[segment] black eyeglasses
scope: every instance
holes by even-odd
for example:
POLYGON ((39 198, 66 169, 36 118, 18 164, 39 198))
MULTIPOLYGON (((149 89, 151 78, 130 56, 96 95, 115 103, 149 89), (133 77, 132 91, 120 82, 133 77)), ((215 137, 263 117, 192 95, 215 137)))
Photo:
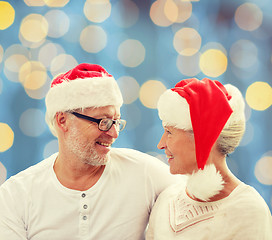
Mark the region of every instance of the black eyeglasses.
POLYGON ((109 130, 112 126, 114 124, 116 125, 117 129, 118 132, 122 131, 125 127, 126 123, 126 120, 120 119, 114 120, 107 118, 98 119, 94 118, 81 114, 77 112, 71 112, 71 114, 72 114, 79 118, 87 120, 92 122, 96 122, 98 125, 98 129, 105 132, 109 130))

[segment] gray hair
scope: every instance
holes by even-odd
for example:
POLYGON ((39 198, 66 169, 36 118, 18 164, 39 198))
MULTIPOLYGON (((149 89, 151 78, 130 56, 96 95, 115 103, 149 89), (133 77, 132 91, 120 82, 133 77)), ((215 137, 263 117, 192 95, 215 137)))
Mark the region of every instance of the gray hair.
POLYGON ((239 121, 241 122, 236 122, 229 126, 223 129, 218 138, 217 143, 218 150, 224 155, 227 155, 233 152, 240 143, 241 140, 245 131, 245 121, 239 121))
POLYGON ((246 123, 244 111, 245 105, 244 99, 241 93, 235 86, 228 84, 224 86, 232 98, 230 99, 229 103, 233 111, 233 112, 227 122, 220 134, 217 141, 218 150, 223 154, 226 155, 232 153, 238 146, 243 136, 245 131, 245 127, 246 123))
MULTIPOLYGON (((49 120, 50 119, 46 119, 47 121, 47 123, 52 134, 56 137, 59 137, 57 136, 56 123, 56 113, 53 118, 49 120)), ((74 111, 81 110, 84 108, 80 108, 73 110, 63 111, 63 113, 72 113, 74 111)), ((69 115, 69 118, 73 118, 75 116, 73 115, 69 115)))

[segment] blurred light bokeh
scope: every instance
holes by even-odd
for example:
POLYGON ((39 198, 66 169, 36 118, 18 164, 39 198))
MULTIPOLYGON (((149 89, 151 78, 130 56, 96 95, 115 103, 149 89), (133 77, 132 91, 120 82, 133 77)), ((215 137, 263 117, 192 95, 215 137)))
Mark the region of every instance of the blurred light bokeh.
POLYGON ((11 0, 0 2, 0 184, 13 175, 40 161, 58 150, 58 142, 50 132, 44 120, 45 110, 44 98, 49 88, 53 76, 66 71, 78 64, 84 62, 100 64, 116 78, 124 97, 124 105, 121 111, 122 117, 128 121, 127 126, 115 143, 115 147, 130 147, 153 155, 166 162, 164 154, 156 146, 163 131, 157 113, 156 106, 159 95, 166 89, 173 87, 179 80, 192 77, 218 79, 222 84, 231 83, 241 90, 246 102, 247 129, 240 146, 228 159, 229 166, 236 176, 246 183, 255 187, 272 210, 272 114, 271 110, 272 100, 272 29, 271 25, 272 15, 272 6, 270 0, 238 0, 234 1, 224 0, 154 0, 87 0, 83 1, 61 0, 11 0))

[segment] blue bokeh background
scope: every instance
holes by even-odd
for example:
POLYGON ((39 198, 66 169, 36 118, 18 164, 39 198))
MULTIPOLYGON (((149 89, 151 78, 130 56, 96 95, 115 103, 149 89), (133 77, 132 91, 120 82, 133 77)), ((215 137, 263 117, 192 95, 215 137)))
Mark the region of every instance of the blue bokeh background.
MULTIPOLYGON (((184 78, 193 77, 201 78, 210 77, 201 71, 193 76, 183 75, 177 66, 178 54, 173 45, 173 39, 176 31, 181 28, 188 27, 196 29, 201 37, 201 47, 211 42, 217 43, 223 46, 227 52, 228 64, 226 71, 215 78, 224 84, 230 83, 238 87, 245 97, 250 86, 256 82, 262 82, 271 85, 272 15, 272 6, 269 0, 253 1, 206 0, 192 1, 192 14, 189 19, 181 23, 174 23, 168 26, 158 26, 150 17, 150 9, 155 1, 143 0, 132 1, 139 11, 135 23, 128 27, 120 27, 115 21, 124 22, 129 21, 131 10, 126 1, 110 1, 111 7, 110 16, 102 22, 93 22, 87 19, 83 11, 86 1, 69 1, 62 7, 51 7, 45 4, 35 7, 27 5, 25 1, 8 1, 15 10, 15 20, 8 28, 0 30, 0 45, 4 51, 0 59, 0 123, 5 123, 11 128, 14 134, 14 142, 10 148, 0 153, 0 163, 3 165, 0 174, 5 175, 5 179, 38 162, 57 150, 57 141, 50 132, 44 120, 45 109, 44 98, 36 99, 28 95, 23 85, 18 81, 11 80, 11 75, 7 74, 8 49, 13 45, 17 44, 27 51, 29 61, 38 61, 38 51, 47 43, 59 44, 67 55, 72 56, 77 63, 87 62, 100 64, 117 79, 123 76, 130 76, 137 80, 140 89, 148 80, 155 80, 160 82, 167 88, 173 87, 175 83, 184 78), (43 16, 53 9, 60 10, 68 16, 70 24, 67 32, 59 38, 47 36, 44 43, 35 48, 26 46, 19 37, 20 27, 24 18, 31 14, 39 14, 43 16), (234 43, 241 39, 248 40, 255 46, 258 51, 255 63, 248 68, 238 68, 230 58, 230 50, 234 43), (239 6, 248 3, 253 4, 259 8, 263 15, 261 27, 253 31, 247 31, 240 28, 235 20, 235 14, 239 6), (81 45, 79 39, 82 30, 89 25, 100 26, 107 35, 107 42, 105 47, 97 53, 91 53, 84 50, 81 45), (139 65, 132 67, 125 66, 118 56, 118 49, 121 43, 129 38, 139 41, 145 48, 144 60, 139 65), (32 131, 36 132, 31 136, 27 133, 32 131)), ((247 123, 247 130, 241 145, 229 158, 228 162, 231 169, 239 179, 255 187, 265 200, 272 210, 272 197, 272 146, 271 105, 263 110, 254 109, 247 103, 246 107, 247 123), (256 167, 259 162, 261 171, 256 171, 256 167)), ((163 132, 156 108, 149 108, 144 105, 142 100, 138 97, 134 102, 124 105, 121 111, 122 117, 128 121, 128 126, 120 135, 114 146, 133 148, 157 156, 164 162, 163 151, 158 150, 156 146, 163 132)), ((46 66, 47 78, 47 87, 54 74, 51 68, 46 66)), ((246 61, 252 53, 245 51, 245 55, 240 56, 241 61, 246 61)), ((7 136, 0 132, 0 139, 2 143, 7 136)), ((267 100, 272 102, 272 90, 267 100)), ((74 62, 69 63, 75 67, 74 62)))

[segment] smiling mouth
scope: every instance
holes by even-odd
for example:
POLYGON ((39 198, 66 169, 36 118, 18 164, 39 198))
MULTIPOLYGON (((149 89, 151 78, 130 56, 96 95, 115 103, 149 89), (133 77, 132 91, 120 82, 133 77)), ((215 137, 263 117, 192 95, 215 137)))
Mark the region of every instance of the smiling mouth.
POLYGON ((175 158, 171 155, 167 155, 165 156, 169 159, 175 158))
POLYGON ((96 143, 99 145, 106 147, 110 147, 112 144, 113 143, 109 143, 99 142, 97 141, 96 143))

